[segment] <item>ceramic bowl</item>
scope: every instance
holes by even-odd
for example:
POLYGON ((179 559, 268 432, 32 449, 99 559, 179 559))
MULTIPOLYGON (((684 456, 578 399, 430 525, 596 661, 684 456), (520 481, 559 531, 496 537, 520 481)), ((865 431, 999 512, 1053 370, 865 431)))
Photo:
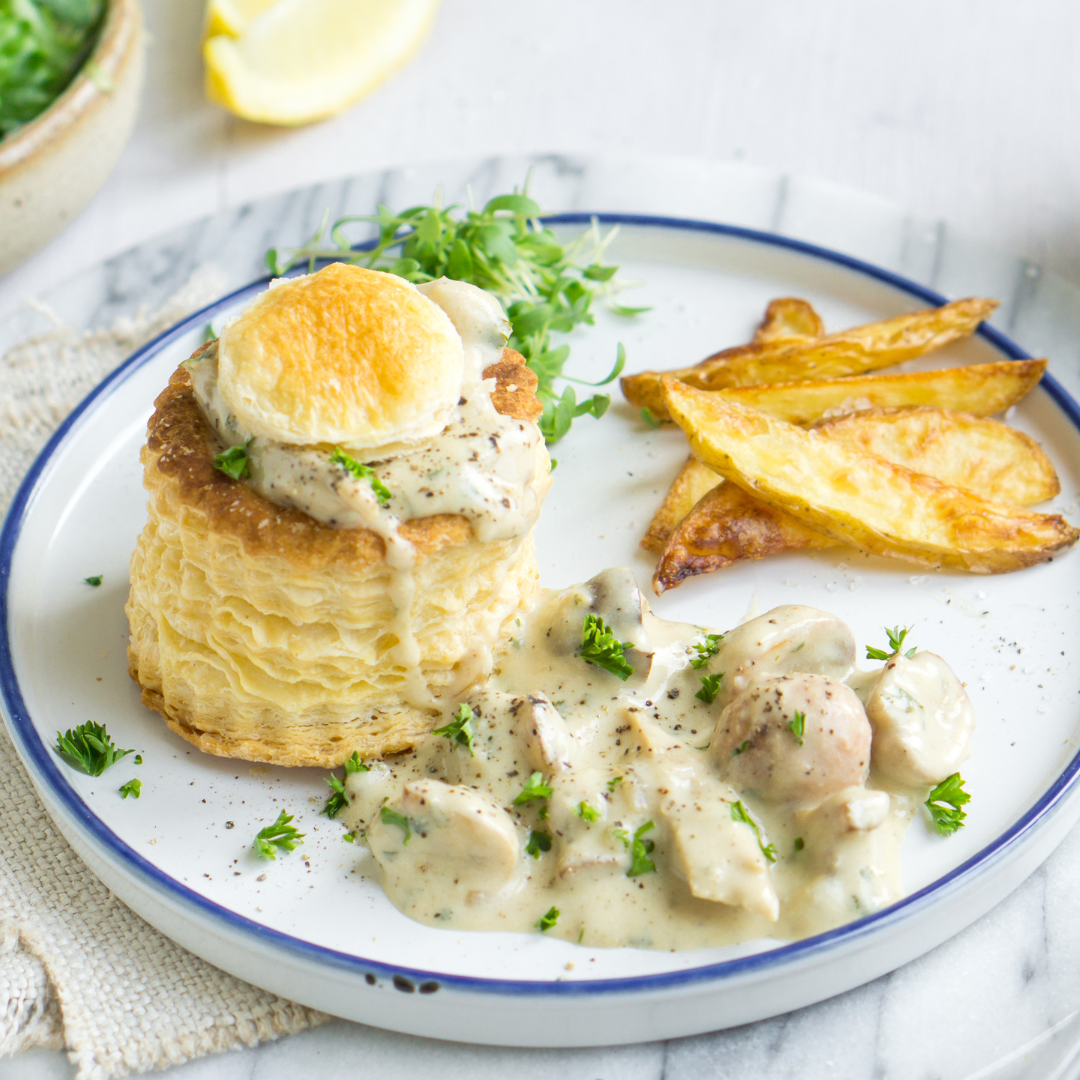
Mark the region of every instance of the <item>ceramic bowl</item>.
POLYGON ((0 143, 0 273, 7 272, 53 238, 85 207, 111 172, 132 131, 144 74, 144 37, 139 0, 110 0, 100 36, 91 56, 66 89, 43 113, 0 143))

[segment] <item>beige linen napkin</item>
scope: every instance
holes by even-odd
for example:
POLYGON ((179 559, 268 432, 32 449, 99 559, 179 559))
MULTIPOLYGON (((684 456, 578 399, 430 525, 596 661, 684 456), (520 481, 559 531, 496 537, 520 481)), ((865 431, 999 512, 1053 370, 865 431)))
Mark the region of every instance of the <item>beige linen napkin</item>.
MULTIPOLYGON (((0 728, 0 1057, 33 1047, 66 1048, 80 1080, 104 1080, 175 1064, 213 1052, 256 1043, 308 1028, 326 1020, 321 1014, 251 986, 216 969, 174 944, 121 904, 79 860, 51 822, 37 798, 5 730, 0 728)), ((0 515, 6 510, 22 476, 58 424, 89 390, 136 348, 221 292, 220 276, 204 268, 156 313, 141 312, 106 329, 80 332, 58 325, 53 331, 12 348, 0 363, 0 515)))

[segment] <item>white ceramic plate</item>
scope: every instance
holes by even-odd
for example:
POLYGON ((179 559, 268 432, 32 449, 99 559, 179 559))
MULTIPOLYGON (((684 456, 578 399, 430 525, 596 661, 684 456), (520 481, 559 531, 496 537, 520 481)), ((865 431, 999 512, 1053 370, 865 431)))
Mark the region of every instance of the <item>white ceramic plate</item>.
MULTIPOLYGON (((904 843, 906 901, 813 940, 684 953, 589 949, 532 935, 456 933, 417 925, 394 910, 377 887, 365 851, 342 842, 342 827, 318 815, 327 793, 322 771, 272 768, 202 756, 141 706, 125 663, 127 562, 145 516, 138 452, 154 399, 177 364, 198 345, 207 321, 219 323, 265 285, 259 282, 219 301, 144 348, 86 399, 43 451, 12 505, 0 539, 0 664, 5 720, 46 807, 74 848, 123 901, 180 944, 244 979, 328 1012, 397 1030, 443 1038, 512 1045, 592 1045, 660 1039, 743 1023, 806 1005, 860 984, 925 952, 987 911, 1045 858, 1079 815, 1077 717, 1080 559, 1075 552, 1018 574, 991 577, 936 573, 841 551, 781 556, 692 581, 654 603, 659 615, 727 628, 754 611, 793 601, 825 608, 848 620, 861 643, 882 644, 884 625, 912 625, 915 644, 942 653, 967 684, 979 718, 973 759, 963 771, 973 797, 966 829, 946 841, 917 820, 904 843), (57 732, 89 719, 105 721, 119 745, 139 748, 144 764, 127 757, 99 779, 73 772, 50 750, 57 732), (303 848, 270 864, 253 858, 250 839, 285 807, 308 836, 303 848), (121 800, 117 788, 136 774, 144 785, 140 801, 121 800), (94 590, 82 580, 100 572, 105 584, 94 590)), ((700 222, 608 215, 622 230, 609 252, 626 277, 643 282, 631 298, 654 309, 633 321, 604 316, 572 341, 574 374, 596 379, 608 371, 618 340, 627 344, 630 370, 679 365, 749 337, 769 298, 804 295, 835 329, 944 301, 931 291, 847 257, 775 236, 700 222)), ((617 401, 602 422, 582 418, 555 451, 560 466, 536 536, 543 583, 562 587, 612 565, 631 565, 645 585, 653 567, 636 542, 686 454, 682 435, 670 427, 650 431, 626 404, 617 401)), ((1049 378, 1017 410, 1013 423, 1039 438, 1058 467, 1066 494, 1080 488, 1080 408, 1049 378)), ((987 329, 933 359, 934 364, 983 362, 1026 355, 996 331, 987 329)), ((564 215, 560 228, 579 229, 588 216, 564 215)), ((1076 514, 1066 496, 1055 509, 1076 514)))

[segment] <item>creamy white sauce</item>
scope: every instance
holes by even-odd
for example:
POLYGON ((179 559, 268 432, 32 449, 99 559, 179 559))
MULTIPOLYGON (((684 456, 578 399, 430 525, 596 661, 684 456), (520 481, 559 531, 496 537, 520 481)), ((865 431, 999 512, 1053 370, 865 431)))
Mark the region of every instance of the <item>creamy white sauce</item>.
MULTIPOLYGON (((660 619, 649 611, 629 571, 611 569, 581 587, 544 593, 484 690, 467 700, 474 713, 472 747, 432 733, 414 754, 398 756, 347 778, 351 804, 339 816, 370 847, 370 866, 394 904, 417 921, 456 929, 532 931, 553 907, 559 914, 548 935, 592 945, 690 949, 767 937, 792 938, 815 933, 877 910, 902 896, 898 849, 904 831, 931 785, 955 770, 959 738, 918 744, 929 777, 910 788, 870 767, 877 738, 862 704, 894 670, 858 671, 852 633, 838 618, 801 606, 780 607, 729 632, 716 654, 694 668, 706 630, 660 619), (623 643, 634 673, 625 681, 579 656, 585 614, 599 614, 623 643), (534 772, 551 791, 548 797, 514 804, 534 772), (704 677, 723 673, 720 692, 711 704, 696 697, 704 677), (937 760, 933 746, 949 747, 937 760), (805 720, 793 730, 796 710, 805 720)), ((942 677, 906 684, 942 728, 970 716, 952 705, 956 687, 942 677)), ((901 744, 911 734, 900 730, 891 735, 901 744)))

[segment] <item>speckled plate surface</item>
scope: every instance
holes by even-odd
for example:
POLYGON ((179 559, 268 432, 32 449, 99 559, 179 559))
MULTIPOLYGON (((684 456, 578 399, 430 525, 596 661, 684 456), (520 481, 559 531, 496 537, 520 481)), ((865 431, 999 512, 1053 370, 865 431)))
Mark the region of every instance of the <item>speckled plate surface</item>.
MULTIPOLYGON (((746 1022, 831 996, 918 956, 979 916, 1037 867, 1080 813, 1076 787, 1078 598, 1080 557, 1073 553, 1018 574, 987 578, 932 572, 841 551, 781 556, 690 582, 654 604, 660 615, 726 628, 753 611, 795 601, 825 608, 848 620, 860 642, 877 642, 883 625, 913 624, 912 641, 943 654, 968 685, 978 717, 974 757, 963 770, 973 797, 967 829, 945 841, 916 821, 904 844, 905 902, 813 940, 681 953, 587 949, 533 935, 464 934, 418 926, 394 910, 377 887, 365 852, 342 842, 342 827, 317 815, 327 792, 320 771, 271 768, 201 756, 143 708, 125 669, 127 562, 145 515, 138 454, 152 402, 176 364, 197 346, 207 320, 220 321, 263 286, 259 282, 210 306, 141 351, 89 396, 44 450, 12 506, 0 542, 4 613, 0 660, 5 720, 48 810, 76 850, 121 899, 169 936, 224 969, 296 1000, 380 1026, 445 1038, 517 1045, 583 1045, 656 1039, 746 1022), (104 720, 120 745, 138 747, 145 764, 125 759, 99 779, 72 772, 49 749, 56 732, 88 719, 104 720), (304 848, 271 864, 253 859, 250 838, 285 807, 308 838, 304 848), (140 801, 121 800, 117 788, 134 774, 144 783, 140 801), (82 579, 100 572, 105 583, 93 590, 82 579)), ((604 375, 619 340, 627 345, 630 369, 680 365, 749 336, 769 298, 805 295, 834 329, 940 302, 937 294, 849 258, 775 236, 691 221, 610 215, 621 230, 610 251, 625 277, 644 283, 628 296, 653 310, 633 321, 604 316, 572 342, 581 378, 604 375)), ((686 453, 675 429, 649 430, 628 406, 617 401, 603 421, 581 420, 556 451, 559 469, 536 536, 543 583, 557 587, 589 577, 604 566, 628 564, 646 584, 653 564, 636 543, 686 453)), ((1080 486, 1080 410, 1059 385, 1048 380, 1018 408, 1012 422, 1040 440, 1058 467, 1066 494, 1080 486)), ((980 362, 1026 355, 993 330, 934 357, 937 364, 980 362)), ((1069 493, 1053 508, 1076 517, 1069 493)))

